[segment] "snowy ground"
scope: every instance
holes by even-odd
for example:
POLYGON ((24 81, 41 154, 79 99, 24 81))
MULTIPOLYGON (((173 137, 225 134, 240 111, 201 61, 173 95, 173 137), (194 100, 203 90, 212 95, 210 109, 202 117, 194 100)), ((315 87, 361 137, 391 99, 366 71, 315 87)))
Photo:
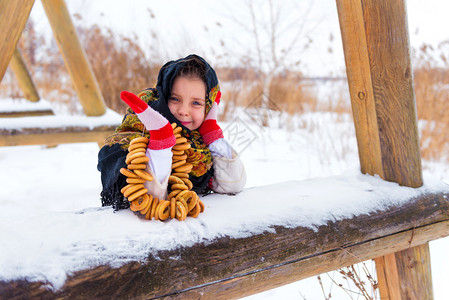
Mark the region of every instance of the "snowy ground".
MULTIPOLYGON (((283 118, 272 116, 271 128, 259 128, 257 119, 252 120, 242 113, 236 119, 222 125, 227 139, 240 151, 248 173, 247 189, 239 197, 211 196, 205 199, 207 210, 197 219, 190 218, 187 222, 170 221, 166 223, 141 221, 128 211, 122 211, 114 214, 110 208, 101 208, 99 199, 100 185, 100 175, 96 169, 98 146, 94 143, 61 145, 53 148, 38 146, 0 147, 0 163, 4 170, 0 175, 3 188, 0 192, 0 239, 5 242, 0 244, 0 280, 24 278, 31 280, 45 280, 55 287, 61 286, 69 272, 104 263, 118 265, 127 261, 143 259, 146 252, 189 244, 223 234, 241 236, 266 230, 270 224, 298 225, 311 226, 319 224, 329 218, 329 212, 341 217, 349 216, 353 213, 363 213, 393 202, 380 201, 389 194, 397 193, 396 201, 413 193, 419 193, 427 189, 438 190, 448 188, 440 180, 447 180, 447 165, 435 163, 431 164, 424 162, 425 186, 418 190, 401 188, 394 184, 384 182, 376 178, 359 174, 353 126, 348 115, 342 118, 330 113, 309 114, 291 121, 295 129, 288 131, 278 126, 283 118), (307 213, 287 214, 283 211, 261 211, 267 218, 262 222, 251 214, 241 215, 235 222, 236 226, 224 226, 219 217, 218 211, 226 211, 227 204, 251 205, 251 201, 261 201, 260 193, 285 193, 284 198, 294 187, 300 192, 295 196, 299 202, 292 201, 291 207, 308 207, 307 213), (376 187, 378 194, 361 202, 364 188, 376 187), (349 191, 353 197, 345 197, 344 206, 333 196, 342 190, 349 191), (155 233, 163 226, 166 237, 162 241, 155 233), (316 189, 316 182, 325 183, 326 189, 316 189), (320 199, 320 203, 307 200, 303 195, 308 195, 315 199, 320 199)), ((431 243, 432 266, 435 294, 435 299, 444 299, 449 292, 447 284, 449 263, 446 258, 449 241, 448 237, 431 243)), ((251 297, 248 299, 324 299, 316 278, 311 278, 251 297)), ((334 299, 348 299, 347 295, 323 276, 327 292, 331 291, 334 299)))
MULTIPOLYGON (((193 220, 179 225, 176 221, 163 224, 158 222, 143 222, 128 212, 113 213, 109 208, 100 208, 100 176, 96 168, 98 147, 95 143, 61 145, 51 149, 43 146, 11 147, 0 148, 0 164, 4 171, 0 173, 0 181, 3 187, 0 191, 0 239, 5 242, 0 243, 0 280, 23 278, 31 280, 46 280, 55 287, 62 285, 68 272, 107 262, 123 263, 125 259, 140 259, 140 255, 131 255, 150 249, 145 248, 152 235, 146 235, 146 240, 124 239, 119 229, 130 228, 145 231, 163 226, 176 230, 200 230, 203 237, 218 233, 210 228, 207 232, 193 220), (127 256, 118 260, 118 250, 126 250, 127 256)), ((250 121, 244 113, 228 124, 222 124, 227 137, 242 154, 248 175, 247 188, 277 184, 283 185, 312 178, 335 176, 327 180, 334 185, 338 178, 343 183, 383 184, 360 176, 353 126, 348 116, 343 117, 329 114, 308 114, 278 128, 282 118, 273 118, 270 129, 261 129, 254 120, 250 121)), ((163 36, 166 48, 198 53, 212 58, 197 34, 203 32, 204 24, 226 23, 220 1, 192 1, 176 1, 176 5, 161 1, 135 0, 132 5, 123 6, 121 1, 67 1, 71 13, 82 13, 83 19, 73 18, 76 24, 106 24, 124 34, 130 34, 129 29, 138 28, 140 40, 144 40, 154 27, 159 32, 169 33, 163 36), (151 7, 156 15, 156 22, 148 17, 147 7, 151 7), (176 31, 176 25, 186 29, 176 31), (173 19, 185 21, 172 23, 173 19), (194 32, 195 39, 188 38, 194 32)), ((308 74, 317 76, 342 74, 344 64, 335 5, 319 0, 314 7, 319 13, 315 19, 323 20, 322 25, 314 35, 314 42, 308 53, 301 53, 301 61, 310 63, 308 74), (334 54, 329 56, 328 49, 332 49, 334 54), (331 33, 334 37, 333 41, 328 41, 331 33)), ((407 4, 411 44, 416 49, 424 42, 435 45, 448 38, 447 31, 439 30, 449 20, 446 16, 448 2, 437 0, 426 1, 408 0, 407 4)), ((449 293, 447 252, 449 248, 449 238, 430 242, 435 299, 445 300, 449 293)), ((305 280, 247 298, 249 299, 325 299, 316 278, 310 278, 305 280)), ((427 187, 434 187, 435 178, 449 183, 448 164, 424 161, 423 166, 427 187)), ((38 31, 50 32, 39 1, 37 1, 32 13, 38 31)), ((326 296, 331 291, 333 299, 350 299, 339 288, 331 284, 327 276, 323 276, 326 296)), ((207 211, 197 220, 207 223, 217 206, 211 200, 207 211)), ((321 206, 315 206, 313 222, 319 223, 327 213, 321 206)), ((175 240, 178 236, 173 233, 171 243, 188 243, 194 240, 175 240)), ((361 212, 360 203, 351 202, 355 211, 361 212)), ((230 35, 241 35, 241 31, 231 30, 230 35)), ((162 244, 157 247, 172 246, 162 244)), ((329 275, 338 278, 335 273, 329 275)))

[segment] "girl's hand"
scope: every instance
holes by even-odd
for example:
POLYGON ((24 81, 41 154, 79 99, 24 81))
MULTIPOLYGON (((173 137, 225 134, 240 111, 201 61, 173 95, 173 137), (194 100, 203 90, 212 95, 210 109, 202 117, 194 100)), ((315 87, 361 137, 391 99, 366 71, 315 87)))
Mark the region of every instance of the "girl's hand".
POLYGON ((202 124, 198 129, 202 137, 204 142, 208 145, 221 138, 224 138, 222 130, 217 123, 218 107, 220 100, 222 92, 218 91, 215 101, 211 108, 202 124))
POLYGON ((146 104, 146 103, 134 94, 127 91, 122 91, 120 95, 121 99, 130 106, 131 109, 135 112, 139 119, 150 132, 150 138, 148 148, 155 150, 158 150, 170 148, 174 146, 176 142, 171 125, 166 118, 146 104))

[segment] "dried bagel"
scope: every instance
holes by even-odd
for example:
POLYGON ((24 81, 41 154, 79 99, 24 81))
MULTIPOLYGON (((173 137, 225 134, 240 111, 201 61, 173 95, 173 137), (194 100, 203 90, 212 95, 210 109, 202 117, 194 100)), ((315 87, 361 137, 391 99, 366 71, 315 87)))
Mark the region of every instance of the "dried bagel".
POLYGON ((129 152, 125 160, 127 167, 120 169, 120 173, 124 175, 128 184, 121 189, 121 193, 130 201, 130 210, 140 213, 145 219, 149 220, 154 219, 162 221, 170 219, 185 220, 188 216, 193 217, 197 217, 200 213, 204 211, 204 204, 199 198, 195 191, 192 191, 193 185, 189 178, 189 174, 194 165, 187 163, 187 155, 186 150, 190 149, 190 144, 186 138, 181 136, 182 128, 173 123, 172 126, 176 142, 172 149, 173 156, 172 161, 172 171, 168 181, 169 189, 168 199, 158 199, 149 194, 144 184, 148 181, 153 181, 153 176, 146 171, 150 158, 145 155, 149 140, 145 137, 138 137, 131 140, 128 150, 129 152))

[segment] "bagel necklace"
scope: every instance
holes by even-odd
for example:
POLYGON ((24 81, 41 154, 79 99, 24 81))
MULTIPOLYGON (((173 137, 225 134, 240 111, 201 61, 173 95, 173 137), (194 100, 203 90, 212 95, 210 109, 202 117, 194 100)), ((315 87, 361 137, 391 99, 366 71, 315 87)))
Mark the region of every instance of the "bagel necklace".
POLYGON ((176 143, 172 149, 172 170, 168 180, 170 193, 168 195, 166 200, 153 197, 144 186, 144 182, 153 180, 152 175, 145 171, 147 163, 151 159, 145 155, 149 140, 145 136, 134 138, 130 143, 126 160, 127 168, 121 168, 120 173, 127 177, 126 181, 128 184, 120 190, 130 203, 130 209, 135 212, 139 212, 144 216, 146 220, 157 220, 164 221, 168 219, 175 219, 183 221, 189 216, 196 218, 199 214, 203 212, 205 207, 196 192, 192 190, 193 185, 189 178, 189 174, 194 165, 186 162, 187 156, 186 151, 191 147, 187 139, 179 133, 183 130, 176 123, 172 123, 173 133, 176 139, 176 143))

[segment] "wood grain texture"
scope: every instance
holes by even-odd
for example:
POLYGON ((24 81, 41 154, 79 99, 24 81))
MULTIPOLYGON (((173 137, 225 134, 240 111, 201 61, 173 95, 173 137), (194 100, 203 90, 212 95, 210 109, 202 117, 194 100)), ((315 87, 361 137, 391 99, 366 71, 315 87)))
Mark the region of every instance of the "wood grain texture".
POLYGON ((34 102, 38 102, 40 99, 38 92, 34 83, 32 79, 21 54, 19 50, 15 48, 10 64, 11 69, 14 73, 18 81, 19 86, 23 93, 25 99, 34 102))
POLYGON ((393 181, 405 186, 418 187, 422 185, 422 175, 418 136, 416 107, 410 54, 410 50, 406 11, 404 0, 386 0, 380 1, 371 0, 363 2, 363 9, 370 64, 371 74, 382 155, 382 164, 386 181, 393 181))
POLYGON ((381 299, 388 299, 392 300, 401 299, 433 299, 432 278, 430 264, 430 252, 428 242, 421 245, 407 248, 407 249, 381 257, 375 259, 376 265, 376 271, 378 275, 379 289, 384 292, 381 299))
POLYGON ((399 275, 401 278, 405 278, 400 285, 401 294, 404 295, 403 299, 433 299, 433 295, 430 256, 430 251, 428 243, 413 247, 394 253, 398 267, 399 275))
POLYGON ((142 263, 133 262, 116 269, 106 266, 100 266, 90 270, 81 271, 71 275, 61 290, 53 292, 44 288, 45 282, 31 283, 21 280, 0 283, 0 293, 11 299, 17 299, 31 297, 52 297, 66 299, 94 298, 99 299, 149 299, 153 298, 208 299, 234 299, 266 290, 375 257, 410 249, 449 234, 449 194, 428 194, 415 199, 400 207, 394 207, 367 215, 360 215, 355 218, 328 223, 318 227, 316 231, 308 228, 292 228, 274 227, 274 231, 239 239, 223 237, 216 240, 168 251, 161 251, 149 255, 147 260, 142 263))
POLYGON ((355 1, 337 0, 337 5, 340 27, 343 44, 348 83, 354 120, 362 173, 375 174, 379 175, 381 178, 385 178, 382 162, 382 156, 379 133, 374 94, 371 75, 371 71, 362 5, 362 1, 355 1))
POLYGON ((400 284, 400 280, 396 264, 396 260, 395 253, 391 253, 384 256, 380 257, 374 259, 376 267, 377 278, 378 282, 379 290, 382 295, 382 299, 392 300, 397 299, 401 299, 401 292, 399 288, 400 284))
POLYGON ((23 111, 25 110, 17 111, 0 112, 0 118, 16 118, 21 117, 40 116, 45 116, 54 115, 54 112, 50 109, 47 109, 43 110, 31 110, 23 111))
POLYGON ((382 1, 370 0, 337 0, 337 5, 344 49, 348 81, 356 129, 362 173, 377 174, 386 180, 396 182, 403 186, 418 187, 422 185, 422 174, 418 138, 416 109, 413 80, 410 58, 410 50, 405 9, 405 4, 403 0, 382 1))
POLYGON ((72 80, 74 87, 84 111, 87 116, 98 116, 102 115, 106 112, 106 108, 102 94, 89 61, 85 52, 81 45, 75 28, 72 21, 64 0, 42 0, 42 3, 58 45, 72 80))
MULTIPOLYGON (((337 5, 344 48, 349 86, 359 148, 359 154, 362 172, 372 174, 379 174, 383 179, 411 187, 418 187, 422 185, 422 173, 419 147, 416 109, 405 4, 405 0, 337 0, 337 5)), ((376 269, 379 276, 379 287, 382 299, 409 299, 402 286, 407 286, 418 299, 429 299, 427 291, 432 289, 430 273, 430 261, 414 255, 428 251, 428 244, 417 249, 408 251, 407 257, 398 253, 376 258, 376 269), (417 266, 413 269, 405 268, 406 262, 400 259, 405 259, 417 262, 417 266), (409 285, 410 281, 417 285, 409 285)))
POLYGON ((103 145, 106 138, 112 134, 116 130, 116 125, 105 125, 92 128, 80 126, 73 126, 57 128, 38 128, 40 127, 21 129, 0 129, 0 146, 38 145, 54 145, 66 143, 75 143, 96 142, 100 145, 103 145))
POLYGON ((0 0, 0 82, 1 82, 12 57, 15 48, 25 26, 34 3, 34 0, 23 0, 19 1, 15 0, 0 0))

